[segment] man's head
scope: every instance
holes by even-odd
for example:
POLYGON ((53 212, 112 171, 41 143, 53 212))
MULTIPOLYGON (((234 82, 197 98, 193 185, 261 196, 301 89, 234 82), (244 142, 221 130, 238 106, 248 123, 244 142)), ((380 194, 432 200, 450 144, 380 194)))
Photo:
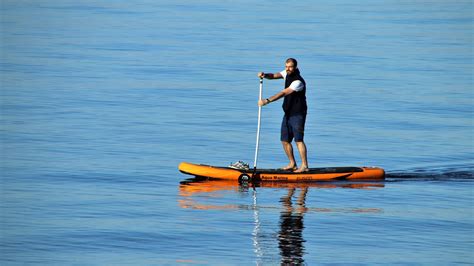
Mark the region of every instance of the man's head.
POLYGON ((297 63, 296 59, 292 58, 288 58, 285 63, 285 69, 287 73, 287 75, 291 75, 292 74, 296 71, 297 67, 297 63))

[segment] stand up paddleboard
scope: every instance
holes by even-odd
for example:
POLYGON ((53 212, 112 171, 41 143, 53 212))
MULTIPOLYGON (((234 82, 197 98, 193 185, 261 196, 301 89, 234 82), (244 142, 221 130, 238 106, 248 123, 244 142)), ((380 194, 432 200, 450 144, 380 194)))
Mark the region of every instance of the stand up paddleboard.
POLYGON ((233 180, 241 182, 244 181, 248 181, 252 178, 253 181, 277 181, 298 182, 321 181, 350 180, 383 180, 385 176, 385 173, 383 169, 375 167, 338 167, 316 168, 310 168, 309 171, 302 173, 295 173, 291 171, 278 169, 237 169, 229 167, 221 167, 202 164, 195 164, 186 162, 182 162, 178 168, 182 173, 200 177, 214 178, 218 179, 233 180))

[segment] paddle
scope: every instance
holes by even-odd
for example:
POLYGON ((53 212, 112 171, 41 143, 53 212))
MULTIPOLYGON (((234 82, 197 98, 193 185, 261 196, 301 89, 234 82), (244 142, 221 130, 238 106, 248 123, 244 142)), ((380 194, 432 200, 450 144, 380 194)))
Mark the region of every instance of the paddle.
MULTIPOLYGON (((253 189, 254 209, 254 223, 255 225, 253 233, 252 232, 255 250, 254 251, 256 254, 259 260, 263 255, 258 239, 259 232, 260 227, 259 212, 257 206, 257 194, 254 182, 252 185, 253 189)), ((259 104, 258 111, 257 133, 256 140, 256 145, 254 161, 254 167, 250 182, 253 182, 257 167, 258 152, 259 146, 260 131, 261 119, 261 112, 262 108, 259 104)), ((259 88, 259 102, 262 98, 263 84, 263 78, 261 78, 259 88)))
MULTIPOLYGON (((259 146, 260 131, 261 119, 261 112, 262 108, 259 104, 258 111, 258 122, 257 129, 256 144, 254 162, 254 167, 252 175, 251 180, 253 180, 256 173, 257 165, 258 154, 259 146)), ((259 94, 259 102, 262 98, 263 84, 263 78, 260 79, 259 94)))

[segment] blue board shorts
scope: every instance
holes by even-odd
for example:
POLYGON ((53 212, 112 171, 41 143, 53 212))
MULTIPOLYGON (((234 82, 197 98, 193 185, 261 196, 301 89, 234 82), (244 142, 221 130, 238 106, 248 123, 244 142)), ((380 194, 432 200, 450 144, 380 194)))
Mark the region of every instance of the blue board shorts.
POLYGON ((304 135, 304 131, 306 116, 306 114, 298 114, 300 115, 295 115, 289 116, 285 115, 282 122, 281 129, 281 141, 287 142, 291 142, 293 139, 297 142, 299 142, 303 141, 304 135))

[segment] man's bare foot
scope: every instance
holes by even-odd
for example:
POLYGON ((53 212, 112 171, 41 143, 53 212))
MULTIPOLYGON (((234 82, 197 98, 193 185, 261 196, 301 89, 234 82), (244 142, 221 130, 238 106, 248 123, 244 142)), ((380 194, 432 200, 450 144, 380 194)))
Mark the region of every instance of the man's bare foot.
POLYGON ((309 168, 307 167, 303 167, 299 168, 299 169, 294 171, 294 173, 302 173, 310 171, 309 170, 309 168))
POLYGON ((288 171, 293 171, 297 170, 297 165, 292 165, 290 164, 282 168, 281 169, 281 170, 288 171))

